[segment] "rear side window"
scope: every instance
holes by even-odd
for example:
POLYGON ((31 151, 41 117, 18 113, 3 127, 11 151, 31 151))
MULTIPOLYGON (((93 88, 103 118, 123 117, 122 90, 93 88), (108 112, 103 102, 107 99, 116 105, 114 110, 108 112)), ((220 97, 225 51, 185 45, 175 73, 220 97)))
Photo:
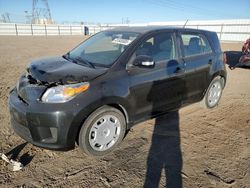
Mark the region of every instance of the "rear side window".
POLYGON ((167 33, 159 33, 155 34, 149 38, 144 41, 136 51, 136 56, 140 55, 144 55, 151 56, 156 63, 159 62, 174 59, 176 58, 176 52, 174 39, 174 35, 175 34, 166 32, 167 33))
POLYGON ((185 57, 190 56, 199 55, 208 53, 212 52, 211 46, 210 45, 208 41, 205 37, 205 36, 198 34, 181 34, 182 42, 183 42, 184 52, 185 57))

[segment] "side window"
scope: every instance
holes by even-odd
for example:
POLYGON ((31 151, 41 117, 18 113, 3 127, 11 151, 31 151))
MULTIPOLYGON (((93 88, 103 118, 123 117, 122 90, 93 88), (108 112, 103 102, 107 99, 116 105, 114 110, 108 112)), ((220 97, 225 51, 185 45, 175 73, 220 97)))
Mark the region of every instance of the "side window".
POLYGON ((176 52, 174 40, 174 37, 172 33, 158 33, 160 34, 155 34, 155 35, 145 40, 136 51, 135 54, 136 56, 140 55, 144 55, 151 56, 154 60, 156 63, 162 61, 173 59, 177 58, 176 57, 176 52))
POLYGON ((197 34, 181 34, 182 42, 183 40, 184 49, 184 53, 185 57, 188 56, 198 55, 212 52, 211 46, 210 45, 208 41, 204 36, 197 34))

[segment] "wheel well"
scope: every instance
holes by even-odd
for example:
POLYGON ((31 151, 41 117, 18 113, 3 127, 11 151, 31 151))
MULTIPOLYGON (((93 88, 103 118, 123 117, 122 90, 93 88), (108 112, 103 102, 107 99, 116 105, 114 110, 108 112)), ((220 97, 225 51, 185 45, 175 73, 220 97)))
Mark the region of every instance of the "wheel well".
MULTIPOLYGON (((122 112, 123 116, 124 115, 126 123, 126 127, 127 125, 126 129, 128 129, 128 121, 129 123, 128 115, 126 110, 122 105, 118 104, 107 104, 105 105, 110 106, 114 108, 115 108, 121 112, 122 112)), ((87 118, 87 117, 83 119, 80 126, 79 126, 76 136, 75 140, 78 145, 78 139, 81 128, 84 122, 87 118)), ((96 109, 94 110, 90 113, 89 114, 89 115, 95 111, 96 109)), ((99 109, 101 107, 100 105, 99 109)), ((103 106, 105 106, 104 104, 103 106)))
POLYGON ((107 104, 107 105, 115 108, 122 112, 125 118, 127 125, 129 121, 127 111, 126 110, 122 105, 118 104, 107 104))
POLYGON ((223 90, 225 88, 226 80, 224 76, 220 75, 220 76, 223 80, 223 90))

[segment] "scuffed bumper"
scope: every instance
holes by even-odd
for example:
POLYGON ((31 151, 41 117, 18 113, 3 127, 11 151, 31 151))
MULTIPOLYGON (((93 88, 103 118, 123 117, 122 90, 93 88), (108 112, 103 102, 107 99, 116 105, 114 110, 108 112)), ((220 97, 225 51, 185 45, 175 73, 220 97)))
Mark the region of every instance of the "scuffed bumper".
POLYGON ((37 146, 49 149, 60 150, 67 150, 75 148, 75 136, 71 132, 74 120, 75 114, 75 108, 71 108, 66 105, 56 105, 44 104, 37 102, 31 105, 24 102, 17 94, 15 88, 10 94, 9 103, 9 107, 11 119, 11 124, 14 130, 20 137, 36 146, 37 146))

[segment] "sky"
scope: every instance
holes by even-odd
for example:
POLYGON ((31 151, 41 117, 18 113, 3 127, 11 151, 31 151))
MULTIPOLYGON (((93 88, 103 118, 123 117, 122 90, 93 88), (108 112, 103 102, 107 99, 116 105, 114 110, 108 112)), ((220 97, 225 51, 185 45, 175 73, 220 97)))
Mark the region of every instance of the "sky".
MULTIPOLYGON (((122 23, 128 20, 131 23, 143 23, 152 22, 169 21, 192 20, 204 20, 227 19, 250 19, 250 0, 181 0, 106 0, 48 0, 53 20, 59 23, 89 22, 98 23, 122 23)), ((28 11, 30 15, 32 11, 32 0, 0 0, 0 19, 2 14, 9 13, 11 21, 21 22, 25 22, 25 15, 24 11, 28 11)), ((43 8, 44 4, 39 0, 39 7, 43 8)))

